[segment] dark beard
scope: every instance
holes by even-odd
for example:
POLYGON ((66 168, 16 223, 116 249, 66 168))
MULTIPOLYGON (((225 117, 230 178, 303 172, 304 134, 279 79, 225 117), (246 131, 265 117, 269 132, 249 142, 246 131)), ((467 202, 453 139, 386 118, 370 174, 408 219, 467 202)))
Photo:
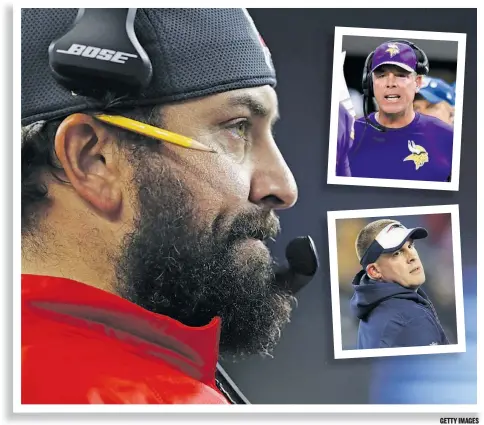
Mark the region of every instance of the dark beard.
POLYGON ((216 316, 221 317, 222 324, 220 342, 220 351, 223 358, 243 357, 257 353, 269 354, 279 340, 281 330, 289 321, 293 296, 277 286, 273 268, 273 261, 267 249, 255 244, 254 249, 248 244, 249 238, 264 239, 275 236, 279 230, 279 222, 272 213, 262 211, 258 206, 238 214, 231 220, 226 214, 220 213, 211 225, 204 228, 196 217, 197 205, 193 195, 170 171, 147 167, 145 161, 144 168, 138 166, 134 184, 138 187, 138 214, 133 231, 125 236, 120 257, 116 262, 117 290, 120 295, 150 311, 168 316, 190 326, 202 326, 207 324, 216 316))

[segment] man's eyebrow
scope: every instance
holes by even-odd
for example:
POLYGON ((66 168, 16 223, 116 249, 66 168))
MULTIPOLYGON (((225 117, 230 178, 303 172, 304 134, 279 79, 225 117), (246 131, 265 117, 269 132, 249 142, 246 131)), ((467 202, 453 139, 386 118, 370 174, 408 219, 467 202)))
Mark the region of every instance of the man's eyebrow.
MULTIPOLYGON (((228 106, 235 107, 239 106, 243 106, 249 109, 252 114, 259 117, 264 118, 268 117, 272 115, 270 110, 263 104, 250 95, 241 95, 232 97, 228 101, 228 106)), ((274 117, 272 120, 273 123, 279 119, 279 112, 276 110, 274 117)))

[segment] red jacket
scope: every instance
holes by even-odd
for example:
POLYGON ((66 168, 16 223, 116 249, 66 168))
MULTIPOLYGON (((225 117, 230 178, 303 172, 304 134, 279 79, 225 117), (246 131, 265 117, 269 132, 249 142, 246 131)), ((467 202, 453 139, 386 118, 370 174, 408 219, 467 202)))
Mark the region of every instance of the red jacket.
POLYGON ((21 395, 23 404, 87 404, 94 403, 117 404, 162 404, 205 403, 228 404, 227 400, 218 390, 215 384, 215 371, 218 358, 218 347, 220 332, 220 318, 215 318, 205 327, 188 327, 168 317, 152 313, 118 296, 76 281, 60 278, 31 275, 22 275, 22 372, 21 395))

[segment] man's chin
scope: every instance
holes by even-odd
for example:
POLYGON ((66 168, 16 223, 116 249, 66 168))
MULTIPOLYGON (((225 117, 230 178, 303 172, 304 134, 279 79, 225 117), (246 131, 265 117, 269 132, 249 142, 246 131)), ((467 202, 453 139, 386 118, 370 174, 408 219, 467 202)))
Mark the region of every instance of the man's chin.
POLYGON ((410 283, 409 286, 412 289, 417 289, 421 287, 425 282, 425 279, 419 280, 421 279, 417 280, 416 280, 410 283))
POLYGON ((420 268, 416 273, 412 280, 413 280, 412 285, 416 287, 419 287, 423 285, 425 281, 425 274, 423 268, 420 268))
POLYGON ((248 264, 248 262, 259 262, 268 264, 272 264, 272 257, 269 248, 261 240, 257 239, 250 238, 246 238, 238 241, 235 243, 233 248, 234 252, 234 257, 239 265, 248 264))
MULTIPOLYGON (((255 320, 254 323, 248 324, 240 328, 230 330, 230 338, 222 333, 220 343, 220 356, 223 360, 232 361, 236 361, 243 360, 255 355, 266 357, 272 357, 272 353, 279 342, 285 328, 290 322, 290 318, 292 313, 294 302, 292 297, 286 295, 284 301, 279 297, 279 306, 275 309, 273 304, 268 310, 266 318, 261 320, 255 320), (234 337, 235 335, 239 335, 234 339, 234 337), (268 323, 269 319, 271 323, 268 323)), ((259 310, 258 315, 263 314, 259 310)), ((271 303, 264 303, 269 306, 271 303)), ((222 317, 222 327, 224 321, 222 317)))
POLYGON ((389 119, 394 120, 401 118, 404 114, 406 110, 399 105, 388 105, 390 106, 382 107, 381 110, 389 119))
POLYGON ((261 240, 253 238, 247 238, 240 240, 239 243, 242 246, 248 246, 254 248, 265 248, 267 251, 267 247, 266 246, 261 240))

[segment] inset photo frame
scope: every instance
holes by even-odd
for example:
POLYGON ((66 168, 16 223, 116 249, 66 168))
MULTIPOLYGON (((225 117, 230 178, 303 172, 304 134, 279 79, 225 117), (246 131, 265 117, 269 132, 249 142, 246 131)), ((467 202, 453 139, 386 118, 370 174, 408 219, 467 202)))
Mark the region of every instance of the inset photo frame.
POLYGON ((335 32, 327 184, 459 191, 459 183, 466 44, 466 34, 362 28, 336 27, 335 32))
POLYGON ((334 350, 335 359, 466 352, 459 216, 458 205, 435 206, 341 211, 331 211, 327 212, 328 222, 334 350))

